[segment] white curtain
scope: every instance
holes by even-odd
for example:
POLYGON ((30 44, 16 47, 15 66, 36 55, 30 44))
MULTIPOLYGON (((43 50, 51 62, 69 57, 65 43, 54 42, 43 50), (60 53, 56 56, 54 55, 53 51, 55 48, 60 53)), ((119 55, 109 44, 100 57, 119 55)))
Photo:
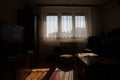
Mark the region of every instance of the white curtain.
POLYGON ((68 40, 77 39, 81 39, 83 40, 87 38, 87 33, 86 20, 85 16, 82 16, 78 15, 80 16, 67 15, 63 16, 65 15, 60 15, 60 19, 57 18, 59 18, 57 14, 56 16, 51 15, 50 16, 46 16, 46 24, 44 32, 45 36, 46 39, 51 40, 55 40, 59 39, 64 40, 62 39, 68 40))
POLYGON ((87 32, 86 21, 85 16, 75 16, 75 38, 79 38, 77 39, 81 38, 82 39, 87 38, 87 32))
POLYGON ((74 37, 73 36, 73 32, 72 29, 73 31, 72 24, 72 16, 61 16, 61 28, 62 26, 61 31, 60 35, 62 36, 59 36, 63 39, 66 39, 74 37))
POLYGON ((52 39, 56 39, 57 38, 58 30, 58 16, 46 16, 46 23, 45 34, 46 32, 45 36, 46 34, 45 38, 52 40, 52 39))

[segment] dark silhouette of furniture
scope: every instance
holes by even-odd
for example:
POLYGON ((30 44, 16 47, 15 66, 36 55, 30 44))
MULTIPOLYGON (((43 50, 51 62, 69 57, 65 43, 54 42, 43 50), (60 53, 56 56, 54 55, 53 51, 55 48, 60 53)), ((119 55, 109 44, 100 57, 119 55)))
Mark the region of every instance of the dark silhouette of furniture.
POLYGON ((105 34, 95 36, 91 36, 88 38, 88 42, 85 49, 87 50, 85 51, 89 51, 99 54, 99 56, 120 56, 120 46, 119 48, 120 44, 120 29, 115 29, 109 32, 103 33, 105 34))

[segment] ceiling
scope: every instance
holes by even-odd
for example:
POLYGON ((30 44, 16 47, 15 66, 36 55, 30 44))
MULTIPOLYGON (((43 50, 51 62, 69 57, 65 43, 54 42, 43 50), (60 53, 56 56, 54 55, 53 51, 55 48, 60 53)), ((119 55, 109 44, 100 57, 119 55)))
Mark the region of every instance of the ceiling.
POLYGON ((108 3, 112 1, 116 1, 114 0, 27 0, 27 3, 34 4, 47 5, 102 5, 108 3))

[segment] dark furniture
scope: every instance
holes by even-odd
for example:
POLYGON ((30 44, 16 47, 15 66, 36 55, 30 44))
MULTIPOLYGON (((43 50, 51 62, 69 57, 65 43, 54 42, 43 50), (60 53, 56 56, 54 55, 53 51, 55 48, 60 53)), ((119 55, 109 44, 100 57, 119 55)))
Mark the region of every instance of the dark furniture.
POLYGON ((83 79, 86 80, 118 80, 120 79, 119 75, 120 77, 119 71, 120 73, 120 59, 118 58, 113 57, 115 58, 98 57, 78 57, 77 64, 78 69, 77 69, 80 73, 81 74, 82 74, 83 79))
POLYGON ((28 8, 24 8, 26 9, 18 10, 17 21, 17 23, 18 25, 23 26, 25 31, 24 30, 25 38, 24 36, 25 40, 25 49, 28 50, 35 50, 36 46, 35 42, 36 44, 36 36, 37 38, 36 33, 37 33, 36 30, 36 26, 37 28, 36 24, 37 26, 36 16, 32 11, 32 10, 28 8))
POLYGON ((104 33, 100 35, 92 36, 88 38, 88 42, 86 46, 86 51, 88 50, 92 50, 90 51, 98 54, 100 55, 98 56, 110 56, 108 57, 113 56, 119 56, 120 58, 120 46, 119 48, 120 44, 120 29, 114 29, 114 30, 107 32, 104 33))
POLYGON ((35 59, 36 54, 34 53, 30 53, 24 54, 20 53, 14 56, 7 56, 2 59, 0 59, 0 69, 1 67, 0 76, 1 80, 25 80, 26 77, 29 72, 30 74, 30 69, 29 71, 30 67, 32 69, 36 64, 36 57, 35 59))
POLYGON ((19 71, 23 70, 27 70, 31 68, 35 67, 37 61, 36 58, 37 58, 36 55, 37 55, 35 51, 34 30, 34 15, 30 13, 29 12, 29 11, 24 12, 26 13, 22 12, 17 16, 19 16, 18 19, 18 23, 19 25, 9 23, 4 21, 0 21, 0 51, 1 49, 0 56, 0 66, 1 70, 0 74, 1 80, 24 80, 25 76, 21 76, 21 75, 26 74, 29 72, 24 72, 19 74, 19 71))
POLYGON ((57 46, 53 47, 53 49, 52 53, 51 53, 47 56, 47 60, 53 62, 57 62, 57 64, 60 60, 61 62, 61 58, 60 55, 69 54, 69 55, 73 55, 74 56, 76 52, 77 54, 77 42, 61 42, 59 46, 57 46))
POLYGON ((88 42, 86 46, 86 52, 91 52, 95 53, 99 55, 98 57, 79 57, 78 64, 78 65, 80 69, 81 74, 83 74, 83 78, 86 80, 115 80, 120 79, 119 77, 120 75, 119 76, 120 68, 120 46, 119 48, 120 42, 120 29, 114 29, 114 30, 107 32, 104 33, 100 35, 94 36, 92 36, 88 38, 88 42))

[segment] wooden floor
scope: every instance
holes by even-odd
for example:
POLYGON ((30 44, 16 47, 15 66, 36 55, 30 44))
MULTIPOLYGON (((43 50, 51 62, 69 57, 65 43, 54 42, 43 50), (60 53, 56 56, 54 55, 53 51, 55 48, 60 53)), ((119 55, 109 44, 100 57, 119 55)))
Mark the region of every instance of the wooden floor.
POLYGON ((32 72, 27 76, 25 80, 42 80, 45 76, 49 70, 49 68, 44 68, 46 69, 43 68, 41 69, 32 69, 32 72))
POLYGON ((78 77, 80 76, 75 74, 76 72, 72 69, 68 71, 64 71, 59 69, 60 68, 56 68, 48 78, 47 77, 50 70, 51 69, 46 68, 43 68, 39 69, 33 69, 29 75, 28 73, 28 76, 24 79, 27 80, 80 80, 78 77))
MULTIPOLYGON (((75 65, 67 66, 62 65, 57 63, 41 62, 37 65, 36 66, 36 67, 31 69, 31 72, 29 69, 29 74, 28 72, 27 76, 26 76, 21 80, 82 80, 79 73, 76 69, 75 65)), ((22 74, 26 71, 24 71, 20 74, 22 74)), ((17 79, 20 80, 22 79, 17 79)))
POLYGON ((43 62, 40 62, 33 68, 27 70, 27 69, 19 71, 20 75, 19 73, 17 80, 82 80, 80 75, 78 71, 76 69, 74 65, 69 65, 65 66, 67 65, 62 65, 58 63, 47 62, 41 61, 43 62), (27 74, 24 73, 26 72, 27 74), (23 75, 24 74, 26 75, 23 75))

